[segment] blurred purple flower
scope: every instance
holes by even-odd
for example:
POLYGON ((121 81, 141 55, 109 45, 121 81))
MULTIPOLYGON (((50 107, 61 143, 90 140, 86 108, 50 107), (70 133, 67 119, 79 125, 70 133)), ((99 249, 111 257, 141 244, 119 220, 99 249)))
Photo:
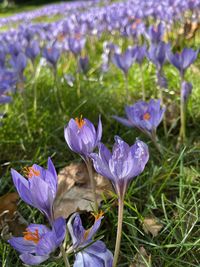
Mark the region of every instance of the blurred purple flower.
POLYGON ((172 65, 173 65, 179 70, 181 77, 184 77, 185 72, 188 67, 195 61, 198 55, 199 51, 195 51, 192 49, 188 48, 184 48, 181 53, 177 53, 173 54, 173 53, 169 51, 167 55, 168 57, 168 59, 172 65))
POLYGON ((142 63, 145 58, 147 53, 147 49, 146 45, 142 45, 144 46, 137 46, 133 47, 132 52, 132 54, 135 59, 135 60, 138 64, 142 64, 142 63))
POLYGON ((149 51, 147 52, 147 56, 150 61, 155 65, 158 71, 160 71, 165 63, 167 54, 170 49, 170 45, 163 42, 159 42, 159 43, 151 45, 149 51))
POLYGON ((88 71, 89 67, 89 60, 87 56, 83 57, 80 57, 78 61, 78 63, 79 71, 83 72, 85 75, 88 71))
POLYGON ((93 236, 95 235, 99 228, 101 223, 102 218, 102 213, 98 214, 95 218, 95 220, 94 224, 90 229, 86 230, 84 228, 80 217, 79 214, 75 213, 70 219, 68 226, 69 232, 71 236, 73 245, 74 252, 78 251, 75 257, 75 261, 73 267, 81 267, 79 266, 86 267, 92 266, 99 267, 112 267, 113 257, 112 253, 106 248, 105 244, 101 241, 99 241, 93 242, 93 236))
POLYGON ((125 75, 127 75, 129 70, 133 63, 134 59, 132 51, 132 49, 128 48, 125 52, 120 54, 118 53, 114 53, 113 57, 112 59, 114 64, 123 71, 125 75))
POLYGON ((112 153, 107 149, 105 145, 101 143, 99 146, 99 154, 93 153, 90 155, 93 160, 94 167, 97 172, 103 176, 111 180, 116 192, 121 199, 123 199, 129 184, 132 179, 137 176, 143 171, 146 164, 149 158, 148 146, 140 140, 137 140, 134 145, 130 146, 119 137, 117 135, 115 138, 115 143, 113 147, 112 153))
POLYGON ((154 43, 158 43, 163 40, 163 38, 165 31, 165 27, 163 23, 161 21, 157 26, 153 25, 150 26, 146 34, 146 37, 150 40, 152 44, 154 43))
POLYGON ((10 61, 10 63, 15 70, 16 70, 18 77, 18 81, 23 81, 24 79, 24 78, 23 74, 25 69, 27 65, 27 59, 24 53, 20 52, 16 57, 12 57, 10 61))
POLYGON ((79 54, 80 54, 85 45, 86 39, 81 37, 81 36, 77 34, 74 38, 70 37, 68 40, 68 43, 69 49, 73 54, 77 56, 79 54))
POLYGON ((188 99, 192 92, 192 84, 188 82, 184 81, 182 82, 181 93, 181 97, 184 103, 186 103, 188 99))
POLYGON ((28 44, 28 45, 26 49, 26 56, 31 59, 32 62, 34 62, 35 58, 39 55, 40 51, 40 49, 38 41, 34 40, 32 41, 28 44))
POLYGON ((46 59, 55 69, 60 56, 60 52, 56 46, 52 46, 47 48, 46 46, 43 50, 43 53, 42 54, 45 59, 46 59))
POLYGON ((54 200, 56 196, 58 179, 56 171, 54 166, 50 158, 48 160, 48 166, 47 170, 35 164, 31 167, 24 168, 24 172, 28 180, 21 175, 15 170, 11 168, 11 172, 14 184, 19 194, 23 201, 32 206, 38 209, 47 216, 47 217, 51 224, 53 220, 53 206, 54 200))
POLYGON ((135 127, 145 133, 152 138, 152 135, 154 135, 158 126, 162 120, 165 110, 165 108, 161 108, 160 104, 160 100, 156 100, 152 99, 148 103, 143 101, 139 101, 134 104, 134 105, 130 106, 126 106, 125 110, 127 118, 122 118, 117 116, 113 116, 114 120, 115 119, 126 126, 131 127, 135 127))
POLYGON ((99 121, 97 131, 95 128, 93 124, 87 119, 86 118, 82 119, 82 116, 81 118, 71 119, 70 120, 66 127, 65 126, 64 133, 65 139, 70 149, 75 152, 79 154, 85 158, 88 158, 89 154, 94 151, 101 139, 102 133, 102 125, 100 117, 99 116, 99 121))
POLYGON ((54 221, 52 227, 52 231, 44 225, 38 224, 30 224, 24 233, 24 237, 13 237, 8 241, 10 245, 14 247, 20 254, 20 258, 25 264, 32 265, 38 265, 45 261, 49 258, 51 253, 55 251, 61 244, 65 237, 66 231, 66 226, 64 218, 60 217, 54 221))

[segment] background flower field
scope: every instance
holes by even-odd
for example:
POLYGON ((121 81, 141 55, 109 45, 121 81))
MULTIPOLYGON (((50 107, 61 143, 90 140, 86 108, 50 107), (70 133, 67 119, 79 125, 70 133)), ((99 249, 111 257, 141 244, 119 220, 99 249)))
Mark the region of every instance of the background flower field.
MULTIPOLYGON (((136 128, 129 128, 116 121, 113 116, 125 117, 124 107, 142 99, 142 79, 140 66, 134 61, 128 72, 128 87, 129 97, 127 101, 123 72, 112 59, 114 53, 120 53, 114 45, 124 51, 130 46, 146 44, 148 52, 152 44, 149 28, 152 24, 157 27, 162 17, 165 27, 171 25, 162 36, 162 41, 169 43, 173 52, 181 52, 186 46, 196 51, 200 48, 199 21, 200 1, 159 1, 160 7, 149 0, 149 6, 138 1, 134 10, 134 1, 87 1, 57 4, 30 10, 28 13, 26 7, 23 14, 15 13, 23 10, 19 7, 5 8, 0 16, 0 123, 0 196, 15 191, 10 173, 11 167, 20 172, 25 166, 31 166, 35 163, 45 167, 50 156, 58 172, 69 163, 81 161, 80 157, 68 149, 64 136, 64 127, 71 118, 86 117, 97 126, 99 115, 101 115, 103 130, 102 142, 111 148, 114 142, 114 136, 118 135, 131 146, 137 137, 149 146, 150 159, 143 173, 134 179, 128 189, 125 199, 125 206, 119 266, 141 267, 146 266, 183 267, 200 266, 200 224, 199 220, 200 206, 199 200, 200 192, 199 184, 200 180, 200 65, 199 54, 186 73, 184 78, 194 86, 188 100, 186 132, 188 140, 179 143, 180 114, 179 110, 180 94, 180 79, 178 71, 167 58, 162 70, 169 86, 163 89, 167 131, 166 136, 162 122, 158 128, 157 133, 163 153, 159 153, 151 140, 143 133, 136 128), (24 52, 33 39, 39 42, 39 53, 33 60, 24 52), (18 58, 11 64, 11 45, 20 51, 27 59, 18 58), (189 21, 196 23, 197 31, 184 34, 184 25, 189 21), (59 59, 54 62, 49 55, 54 47, 59 51, 59 59), (88 57, 89 65, 81 65, 78 59, 88 57), (84 44, 75 45, 70 49, 70 37, 74 43, 84 40, 84 44), (1 56, 7 54, 6 62, 1 66, 1 56), (5 80, 5 71, 10 71, 12 76, 5 80), (2 100, 4 96, 9 97, 8 101, 2 100), (9 84, 5 91, 4 83, 9 84), (81 50, 76 53, 77 45, 81 50), (128 26, 132 26, 133 33, 128 26)), ((105 212, 101 228, 96 238, 103 238, 109 250, 114 251, 117 223, 117 197, 113 193, 109 199, 105 197, 101 204, 101 209, 105 212)), ((156 67, 146 56, 142 65, 146 101, 159 98, 156 67)), ((3 235, 0 244, 0 264, 4 267, 23 266, 18 254, 6 241, 3 235)), ((17 211, 30 223, 47 223, 40 213, 20 200, 17 211)), ((39 265, 49 267, 64 266, 62 260, 56 258, 39 265)), ((92 225, 93 219, 89 213, 82 214, 83 224, 88 227, 92 225)))

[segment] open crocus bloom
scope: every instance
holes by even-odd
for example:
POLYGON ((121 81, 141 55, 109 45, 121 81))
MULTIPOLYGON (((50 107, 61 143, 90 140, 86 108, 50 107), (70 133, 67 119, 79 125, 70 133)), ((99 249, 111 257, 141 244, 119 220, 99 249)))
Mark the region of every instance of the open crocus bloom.
POLYGON ((14 184, 21 198, 28 204, 38 209, 46 215, 50 222, 54 221, 53 220, 53 203, 56 196, 58 179, 55 168, 50 158, 48 160, 48 167, 49 168, 45 169, 35 164, 31 167, 25 168, 25 174, 27 179, 20 175, 16 170, 12 169, 11 172, 14 184))
POLYGON ((12 237, 8 242, 21 254, 20 258, 25 264, 32 265, 38 265, 48 259, 50 254, 58 247, 60 246, 65 237, 66 231, 66 226, 64 218, 60 217, 54 221, 53 225, 51 230, 44 225, 36 224, 30 224, 24 233, 24 237, 12 237))
POLYGON ((156 129, 162 120, 165 110, 165 108, 161 108, 160 104, 160 100, 156 100, 152 99, 148 103, 143 101, 139 101, 134 104, 134 105, 130 106, 126 106, 125 111, 128 119, 115 116, 112 117, 115 119, 126 126, 131 127, 135 127, 146 133, 148 136, 152 137, 152 136, 156 131, 156 129))
POLYGON ((113 147, 112 153, 107 149, 105 145, 101 143, 99 146, 99 154, 93 153, 91 154, 92 160, 93 158, 94 167, 98 173, 107 178, 111 180, 116 192, 120 198, 123 198, 126 192, 128 185, 132 179, 140 174, 144 169, 147 162, 149 158, 148 146, 140 140, 137 140, 134 145, 130 146, 119 137, 117 135, 115 138, 115 143, 113 147))
POLYGON ((82 119, 82 116, 81 118, 71 119, 70 120, 66 127, 65 126, 64 133, 65 139, 70 149, 75 152, 79 154, 85 158, 87 158, 91 152, 95 149, 99 142, 100 142, 102 134, 102 126, 100 117, 99 120, 97 131, 95 128, 93 124, 87 119, 86 118, 82 119))
POLYGON ((182 52, 180 53, 176 53, 174 54, 170 51, 167 53, 168 59, 172 65, 174 65, 179 71, 181 76, 183 76, 188 67, 192 64, 193 64, 197 57, 199 52, 198 50, 196 51, 195 51, 192 49, 188 48, 184 48, 182 52))
POLYGON ((74 251, 79 251, 76 255, 75 261, 73 267, 112 267, 113 256, 111 252, 107 249, 105 245, 102 241, 98 241, 94 242, 93 241, 92 239, 95 234, 99 228, 101 223, 102 217, 103 214, 101 213, 95 217, 95 223, 90 229, 86 230, 84 228, 80 217, 78 213, 75 213, 70 219, 69 223, 68 224, 68 228, 72 239, 73 247, 74 251))

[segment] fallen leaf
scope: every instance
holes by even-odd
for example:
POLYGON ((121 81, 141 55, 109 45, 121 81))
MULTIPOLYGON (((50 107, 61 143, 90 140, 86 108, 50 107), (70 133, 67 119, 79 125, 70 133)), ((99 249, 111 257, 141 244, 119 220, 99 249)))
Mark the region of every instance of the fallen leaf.
POLYGON ((143 220, 143 229, 147 234, 150 233, 154 236, 152 237, 156 237, 160 231, 163 227, 163 225, 162 224, 158 222, 157 218, 153 217, 148 217, 143 220))
POLYGON ((150 267, 151 265, 151 255, 148 255, 144 247, 140 247, 139 252, 136 254, 133 262, 129 267, 150 267))
POLYGON ((18 194, 14 192, 15 193, 8 193, 0 197, 0 226, 2 223, 2 215, 6 213, 8 219, 12 219, 14 215, 14 212, 17 211, 17 202, 19 199, 19 198, 18 194))
POLYGON ((19 199, 19 195, 16 193, 8 193, 0 197, 0 229, 1 237, 5 240, 9 239, 12 235, 17 236, 21 236, 22 234, 25 230, 27 226, 27 222, 17 210, 17 203, 19 199))
MULTIPOLYGON (((87 170, 84 163, 73 163, 61 170, 58 176, 58 190, 56 199, 54 205, 54 212, 55 218, 62 216, 65 218, 67 218, 76 211, 92 211, 93 197, 87 170)), ((94 176, 96 184, 97 201, 99 205, 102 200, 102 194, 105 196, 109 196, 111 191, 113 191, 112 186, 109 180, 94 172, 94 176)))

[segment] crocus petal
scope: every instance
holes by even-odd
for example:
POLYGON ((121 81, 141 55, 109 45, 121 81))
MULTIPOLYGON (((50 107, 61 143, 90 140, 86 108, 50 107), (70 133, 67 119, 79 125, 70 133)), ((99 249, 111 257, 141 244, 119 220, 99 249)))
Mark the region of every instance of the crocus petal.
POLYGON ((31 197, 30 193, 29 184, 27 180, 21 175, 16 171, 13 169, 11 169, 11 172, 14 184, 18 192, 18 193, 23 200, 28 204, 32 206, 34 206, 34 204, 31 197))
POLYGON ((43 262, 46 261, 49 257, 49 255, 43 256, 35 256, 31 254, 25 253, 27 254, 22 254, 21 253, 20 258, 25 264, 32 265, 38 265, 43 262))
POLYGON ((19 252, 22 253, 30 253, 35 252, 36 244, 37 243, 33 243, 35 242, 25 240, 23 237, 12 237, 12 238, 8 240, 8 243, 15 249, 19 252))
POLYGON ((114 115, 113 117, 112 115, 113 118, 124 125, 129 127, 133 127, 134 126, 133 123, 132 123, 127 119, 120 117, 114 115))

